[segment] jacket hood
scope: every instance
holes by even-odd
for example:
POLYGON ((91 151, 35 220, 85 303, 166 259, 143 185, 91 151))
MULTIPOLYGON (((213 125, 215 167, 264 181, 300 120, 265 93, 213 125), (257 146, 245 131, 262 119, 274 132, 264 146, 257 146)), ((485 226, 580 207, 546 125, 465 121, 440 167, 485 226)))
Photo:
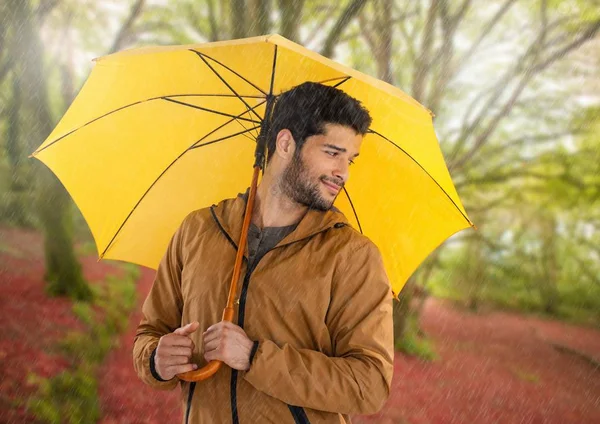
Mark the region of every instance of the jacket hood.
MULTIPOLYGON (((308 210, 298 224, 294 231, 279 242, 277 246, 288 244, 307 238, 334 227, 349 225, 348 221, 344 214, 334 207, 327 211, 321 211, 313 209, 308 210)), ((230 239, 238 246, 241 233, 249 189, 244 193, 240 193, 234 198, 226 199, 211 207, 212 214, 224 231, 228 234, 230 239)))

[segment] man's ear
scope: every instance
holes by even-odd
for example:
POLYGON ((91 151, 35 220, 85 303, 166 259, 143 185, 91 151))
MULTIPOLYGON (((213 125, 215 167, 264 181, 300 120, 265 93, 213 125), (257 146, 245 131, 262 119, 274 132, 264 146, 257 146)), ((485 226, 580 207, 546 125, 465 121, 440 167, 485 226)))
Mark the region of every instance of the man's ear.
POLYGON ((277 135, 276 142, 276 149, 275 154, 286 160, 291 160, 292 156, 293 157, 296 146, 295 141, 290 130, 286 129, 281 129, 277 135))

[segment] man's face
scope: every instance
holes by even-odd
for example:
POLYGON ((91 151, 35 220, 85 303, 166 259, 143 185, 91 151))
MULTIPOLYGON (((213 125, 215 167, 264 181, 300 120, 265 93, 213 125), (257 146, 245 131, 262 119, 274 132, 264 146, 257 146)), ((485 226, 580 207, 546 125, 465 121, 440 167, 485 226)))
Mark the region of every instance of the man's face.
POLYGON ((330 209, 339 193, 349 177, 349 167, 354 159, 358 156, 363 137, 351 128, 336 124, 325 124, 325 134, 308 137, 300 151, 296 150, 292 160, 283 173, 281 183, 284 194, 299 204, 323 211, 330 209))

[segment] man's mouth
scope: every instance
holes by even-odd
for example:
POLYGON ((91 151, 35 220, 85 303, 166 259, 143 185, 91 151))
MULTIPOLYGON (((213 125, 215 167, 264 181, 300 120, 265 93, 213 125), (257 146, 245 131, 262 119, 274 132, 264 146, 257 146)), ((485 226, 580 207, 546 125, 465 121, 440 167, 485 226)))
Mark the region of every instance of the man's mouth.
POLYGON ((322 182, 333 194, 337 194, 341 188, 342 187, 334 183, 323 180, 322 181, 322 182))

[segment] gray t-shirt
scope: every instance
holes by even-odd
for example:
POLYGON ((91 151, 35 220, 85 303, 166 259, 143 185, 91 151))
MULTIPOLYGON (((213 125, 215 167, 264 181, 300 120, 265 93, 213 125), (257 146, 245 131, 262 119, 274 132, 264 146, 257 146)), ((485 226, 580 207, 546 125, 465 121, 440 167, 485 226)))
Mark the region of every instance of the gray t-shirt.
POLYGON ((253 268, 256 264, 263 256, 296 228, 297 224, 281 227, 266 227, 261 230, 255 225, 251 223, 249 228, 247 241, 248 245, 249 263, 249 268, 253 268))

